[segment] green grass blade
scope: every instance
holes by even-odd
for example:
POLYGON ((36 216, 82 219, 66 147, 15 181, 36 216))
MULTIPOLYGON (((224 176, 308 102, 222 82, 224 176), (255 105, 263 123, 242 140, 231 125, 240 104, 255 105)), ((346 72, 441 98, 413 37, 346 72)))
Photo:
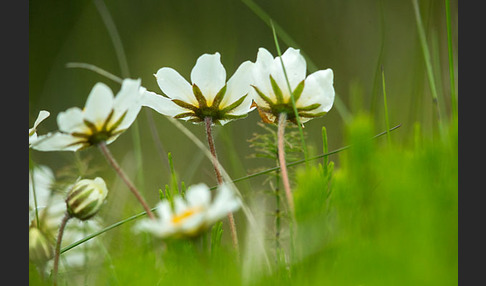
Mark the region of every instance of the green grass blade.
POLYGON ((413 7, 414 9, 417 27, 418 32, 421 46, 425 63, 428 81, 433 101, 435 108, 436 106, 437 115, 439 126, 441 126, 442 117, 438 102, 438 98, 432 66, 429 49, 426 38, 425 31, 423 25, 417 0, 412 0, 413 7))
POLYGON ((453 55, 452 42, 451 21, 450 8, 450 0, 445 0, 446 14, 447 35, 448 47, 448 55, 449 67, 450 81, 451 103, 451 110, 453 118, 457 118, 457 102, 455 90, 454 67, 453 55))
POLYGON ((388 109, 386 91, 385 80, 384 69, 382 65, 381 69, 382 79, 383 95, 384 105, 385 121, 387 133, 387 139, 389 144, 391 144, 391 140, 390 133, 389 128, 390 130, 389 123, 388 109))
POLYGON ((100 68, 94 65, 86 63, 76 62, 70 62, 66 64, 67 69, 68 68, 81 68, 90 70, 99 74, 120 84, 122 84, 123 80, 119 77, 100 68))

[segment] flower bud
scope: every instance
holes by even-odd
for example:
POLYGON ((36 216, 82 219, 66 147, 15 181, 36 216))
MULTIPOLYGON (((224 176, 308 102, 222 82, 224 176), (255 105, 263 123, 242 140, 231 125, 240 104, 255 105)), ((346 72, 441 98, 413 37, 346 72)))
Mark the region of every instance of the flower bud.
POLYGON ((51 244, 45 235, 36 227, 29 227, 29 259, 35 263, 44 263, 53 257, 54 252, 51 244))
POLYGON ((68 194, 66 200, 67 210, 70 215, 81 220, 87 220, 97 213, 103 204, 108 192, 106 185, 103 179, 98 177, 93 180, 89 179, 84 179, 77 182, 68 194))

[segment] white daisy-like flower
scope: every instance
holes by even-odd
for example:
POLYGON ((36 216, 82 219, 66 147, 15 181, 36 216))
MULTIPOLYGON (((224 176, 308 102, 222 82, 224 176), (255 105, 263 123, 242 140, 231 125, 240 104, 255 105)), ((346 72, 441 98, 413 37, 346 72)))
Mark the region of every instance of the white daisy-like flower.
POLYGON ((51 114, 49 112, 45 110, 41 110, 39 113, 37 118, 34 123, 33 127, 29 129, 29 148, 36 140, 37 142, 38 137, 36 132, 37 130, 37 126, 51 114))
POLYGON ((296 123, 295 114, 292 105, 291 96, 282 66, 281 58, 283 62, 294 98, 297 110, 302 124, 313 118, 322 116, 330 110, 333 104, 335 93, 333 85, 333 71, 330 69, 320 70, 313 73, 306 77, 306 62, 299 49, 288 48, 281 57, 273 57, 271 53, 264 48, 260 48, 257 55, 257 59, 254 65, 251 96, 255 101, 259 112, 265 122, 270 123, 277 123, 280 112, 286 113, 289 121, 296 123))
POLYGON ((145 219, 136 224, 134 228, 137 232, 143 231, 151 233, 160 238, 166 238, 171 237, 175 238, 195 236, 232 212, 238 210, 241 204, 240 200, 230 188, 225 184, 219 186, 216 195, 211 202, 211 190, 204 184, 191 185, 186 192, 185 200, 179 196, 174 197, 174 210, 172 210, 169 200, 164 200, 158 203, 156 211, 158 218, 154 220, 150 219, 145 219))
POLYGON ((230 79, 226 83, 226 71, 221 61, 219 52, 214 54, 204 54, 199 57, 191 73, 191 84, 173 68, 165 67, 159 69, 155 75, 158 85, 166 97, 149 91, 144 98, 143 105, 151 108, 164 115, 196 123, 203 122, 207 117, 211 118, 213 123, 223 125, 232 120, 245 117, 255 108, 251 106, 252 100, 248 93, 250 92, 251 74, 253 63, 246 61, 241 64, 230 79))
POLYGON ((87 99, 84 109, 74 107, 58 114, 57 119, 59 131, 40 136, 31 148, 41 151, 77 151, 97 144, 101 142, 111 143, 134 122, 141 108, 141 98, 146 89, 141 86, 141 79, 124 79, 119 93, 114 97, 112 90, 105 84, 100 82, 95 84, 90 93, 87 99))

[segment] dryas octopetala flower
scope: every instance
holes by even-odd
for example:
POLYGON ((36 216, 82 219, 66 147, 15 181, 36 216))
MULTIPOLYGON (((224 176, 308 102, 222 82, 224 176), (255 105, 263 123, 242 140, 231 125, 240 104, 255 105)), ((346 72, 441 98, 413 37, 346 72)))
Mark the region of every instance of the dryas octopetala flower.
POLYGON ((119 93, 114 97, 112 90, 106 85, 100 82, 95 84, 88 97, 84 109, 74 107, 58 114, 57 119, 59 131, 40 136, 31 148, 41 151, 75 151, 95 145, 103 141, 109 144, 112 142, 134 122, 141 108, 141 98, 146 89, 141 86, 141 79, 124 79, 119 93))
POLYGON ((321 70, 313 73, 306 77, 306 62, 298 49, 288 48, 281 57, 274 58, 270 52, 261 47, 258 52, 256 61, 253 70, 253 79, 251 95, 255 101, 259 112, 263 120, 268 123, 276 123, 280 113, 286 113, 289 121, 296 123, 295 115, 292 104, 291 97, 281 61, 282 60, 294 98, 295 104, 302 124, 313 118, 322 116, 330 110, 333 104, 335 94, 333 86, 333 72, 331 69, 321 70))
POLYGON ((69 192, 66 199, 67 212, 71 217, 75 217, 81 220, 87 220, 94 216, 99 210, 103 204, 108 193, 106 185, 103 179, 98 177, 93 180, 89 179, 83 179, 77 182, 69 192))
POLYGON ((243 62, 238 68, 230 79, 226 83, 226 71, 221 62, 219 53, 213 54, 204 54, 199 57, 191 73, 191 84, 184 79, 178 72, 171 68, 165 67, 159 69, 155 75, 158 84, 160 88, 167 97, 162 96, 148 91, 143 101, 143 105, 149 107, 162 114, 179 119, 190 121, 195 123, 202 122, 209 117, 213 123, 223 125, 231 120, 246 117, 249 112, 254 109, 251 105, 252 100, 248 94, 250 90, 251 72, 253 64, 249 61, 243 62))
POLYGON ((135 231, 144 231, 149 232, 160 238, 174 237, 175 238, 196 236, 202 231, 206 229, 219 220, 223 218, 229 213, 236 211, 241 206, 241 201, 227 185, 223 184, 218 187, 217 194, 211 202, 211 190, 204 184, 191 185, 186 192, 185 200, 179 196, 174 196, 174 209, 171 208, 171 204, 168 200, 164 200, 158 203, 156 211, 158 217, 156 220, 146 219, 139 222, 135 227, 135 231))
POLYGON ((34 123, 33 127, 29 129, 29 147, 31 147, 31 145, 37 141, 38 137, 36 132, 37 130, 37 126, 51 114, 49 112, 45 110, 41 110, 39 113, 37 118, 34 123))

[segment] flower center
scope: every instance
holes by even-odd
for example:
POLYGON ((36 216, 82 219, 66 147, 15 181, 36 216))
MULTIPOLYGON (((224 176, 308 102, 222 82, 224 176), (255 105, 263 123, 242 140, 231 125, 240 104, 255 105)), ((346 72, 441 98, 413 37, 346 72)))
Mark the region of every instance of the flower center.
POLYGON ((175 224, 179 224, 181 223, 188 218, 194 215, 195 214, 199 213, 202 211, 202 207, 194 207, 185 211, 178 215, 173 216, 173 217, 171 221, 175 224))

